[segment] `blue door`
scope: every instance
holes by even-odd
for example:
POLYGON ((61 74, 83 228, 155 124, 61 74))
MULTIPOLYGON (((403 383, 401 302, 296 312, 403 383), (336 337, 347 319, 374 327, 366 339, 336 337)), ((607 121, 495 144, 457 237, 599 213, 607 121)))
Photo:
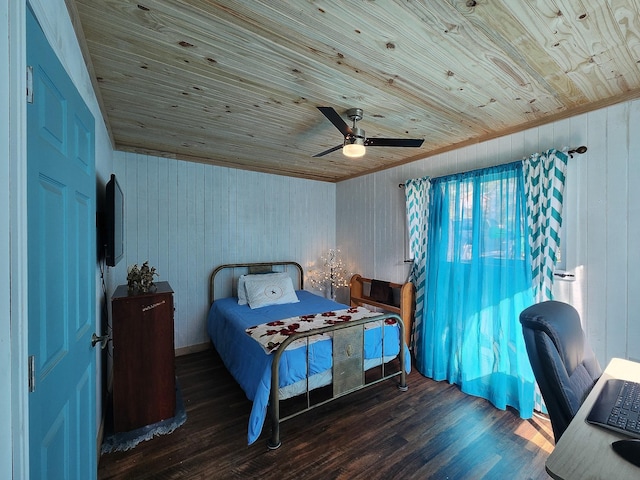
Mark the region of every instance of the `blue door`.
POLYGON ((95 327, 96 208, 94 119, 46 39, 32 12, 27 10, 27 64, 33 69, 33 102, 27 106, 28 137, 27 170, 28 279, 30 388, 29 401, 29 451, 30 479, 95 479, 97 475, 95 350, 90 343, 95 327))

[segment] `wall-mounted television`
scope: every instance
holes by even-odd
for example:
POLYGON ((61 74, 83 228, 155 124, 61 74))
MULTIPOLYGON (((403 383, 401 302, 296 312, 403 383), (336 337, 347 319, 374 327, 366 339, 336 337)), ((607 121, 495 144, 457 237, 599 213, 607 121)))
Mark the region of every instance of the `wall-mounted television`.
POLYGON ((115 266, 121 259, 124 255, 124 198, 122 190, 117 181, 116 177, 113 173, 106 185, 106 192, 104 222, 105 239, 105 261, 108 266, 115 266))

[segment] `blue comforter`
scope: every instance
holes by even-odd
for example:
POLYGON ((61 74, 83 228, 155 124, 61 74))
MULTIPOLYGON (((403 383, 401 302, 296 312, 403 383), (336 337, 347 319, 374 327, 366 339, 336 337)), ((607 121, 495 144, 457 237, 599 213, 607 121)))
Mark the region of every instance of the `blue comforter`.
MULTIPOLYGON (((261 346, 245 332, 246 328, 272 321, 301 315, 319 313, 349 307, 306 291, 301 290, 296 292, 301 302, 288 304, 268 306, 253 310, 247 305, 238 305, 235 296, 214 301, 208 316, 208 334, 227 368, 253 403, 248 430, 248 443, 252 444, 260 435, 266 415, 271 385, 271 368, 273 355, 267 355, 261 346)), ((294 349, 290 348, 282 355, 279 370, 279 387, 287 386, 305 378, 307 371, 306 360, 308 347, 302 346, 294 349)), ((328 339, 309 344, 310 374, 319 373, 332 367, 331 341, 328 339)), ((365 332, 365 358, 381 358, 380 329, 370 329, 365 332)), ((398 329, 396 325, 386 325, 384 335, 384 356, 399 354, 398 329)), ((410 358, 407 350, 405 353, 406 371, 410 371, 410 358)))

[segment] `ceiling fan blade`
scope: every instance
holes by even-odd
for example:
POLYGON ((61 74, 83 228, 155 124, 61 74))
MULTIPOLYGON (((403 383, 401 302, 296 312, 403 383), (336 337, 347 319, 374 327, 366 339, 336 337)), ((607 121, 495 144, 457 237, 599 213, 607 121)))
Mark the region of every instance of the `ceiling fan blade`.
POLYGON ((340 149, 344 147, 343 146, 341 143, 340 145, 338 145, 329 149, 315 155, 312 156, 314 157, 320 157, 332 152, 340 149))
POLYGON ((400 147, 420 147, 423 143, 425 139, 409 139, 387 138, 366 138, 364 142, 364 146, 377 146, 400 147))
POLYGON ((352 129, 346 123, 338 113, 331 107, 317 107, 334 126, 345 136, 352 134, 352 129))

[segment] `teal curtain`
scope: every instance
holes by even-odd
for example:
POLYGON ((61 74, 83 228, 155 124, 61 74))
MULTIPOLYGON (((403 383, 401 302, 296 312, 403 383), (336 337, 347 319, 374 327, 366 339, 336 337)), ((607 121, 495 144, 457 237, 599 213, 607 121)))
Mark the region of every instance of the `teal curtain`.
POLYGON ((417 179, 412 179, 405 182, 405 192, 407 223, 409 234, 409 242, 410 254, 413 261, 408 280, 413 283, 416 290, 415 295, 415 310, 412 335, 412 343, 415 344, 419 339, 422 326, 426 273, 426 255, 429 209, 429 199, 430 185, 429 176, 417 179))
POLYGON ((421 334, 415 341, 416 364, 419 371, 429 377, 458 384, 464 392, 485 398, 501 409, 511 406, 518 410, 522 419, 532 416, 534 393, 534 378, 528 359, 519 321, 520 312, 533 303, 530 251, 528 242, 522 161, 509 164, 431 180, 426 261, 426 276, 421 334))
POLYGON ((560 246, 560 230, 562 223, 562 212, 568 155, 564 152, 555 149, 551 149, 545 152, 533 154, 523 162, 528 225, 529 231, 529 241, 531 252, 533 286, 536 303, 553 299, 552 291, 555 267, 560 246))

